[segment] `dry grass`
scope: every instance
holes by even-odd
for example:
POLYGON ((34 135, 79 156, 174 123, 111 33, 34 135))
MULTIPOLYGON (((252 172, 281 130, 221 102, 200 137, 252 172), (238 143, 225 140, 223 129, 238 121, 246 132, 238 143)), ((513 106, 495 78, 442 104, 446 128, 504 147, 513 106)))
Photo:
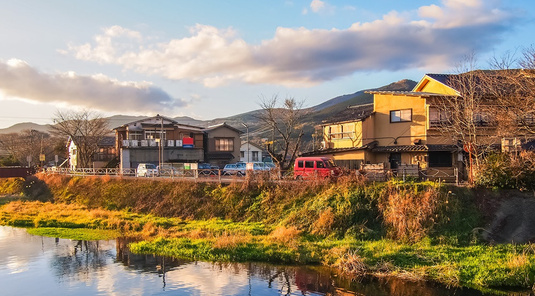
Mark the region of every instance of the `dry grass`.
POLYGON ((342 273, 354 276, 363 276, 370 272, 370 269, 366 263, 365 263, 363 258, 354 251, 348 251, 341 257, 335 262, 334 266, 342 271, 342 273))
POLYGON ((225 232, 220 235, 216 237, 214 242, 213 247, 219 249, 231 249, 235 248, 240 245, 242 245, 248 243, 252 241, 252 237, 250 234, 238 235, 234 234, 230 234, 226 232, 225 232))
POLYGON ((273 231, 268 235, 268 239, 287 246, 292 247, 298 247, 300 238, 301 231, 294 226, 288 227, 283 226, 279 226, 273 231))
POLYGON ((332 210, 333 209, 329 207, 319 215, 318 219, 313 223, 311 233, 314 234, 325 235, 323 236, 329 235, 332 231, 335 220, 335 216, 332 210))
POLYGON ((388 233, 391 238, 406 241, 418 241, 427 234, 435 222, 439 196, 439 192, 433 189, 429 189, 422 193, 391 188, 383 198, 379 205, 385 223, 388 228, 388 233))

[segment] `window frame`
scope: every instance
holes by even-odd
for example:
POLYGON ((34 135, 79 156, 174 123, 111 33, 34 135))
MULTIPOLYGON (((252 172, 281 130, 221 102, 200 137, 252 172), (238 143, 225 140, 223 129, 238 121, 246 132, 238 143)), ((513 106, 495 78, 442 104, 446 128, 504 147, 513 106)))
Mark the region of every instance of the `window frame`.
POLYGON ((391 110, 389 120, 390 118, 390 123, 391 123, 412 122, 413 112, 412 108, 408 109, 403 109, 391 110), (403 119, 403 112, 407 112, 408 110, 410 113, 410 117, 407 121, 407 119, 403 119), (395 112, 399 112, 399 117, 398 115, 399 120, 393 120, 393 115, 395 115, 395 112))
POLYGON ((222 137, 220 138, 215 138, 214 145, 214 147, 215 151, 220 152, 233 152, 234 150, 234 138, 222 137))

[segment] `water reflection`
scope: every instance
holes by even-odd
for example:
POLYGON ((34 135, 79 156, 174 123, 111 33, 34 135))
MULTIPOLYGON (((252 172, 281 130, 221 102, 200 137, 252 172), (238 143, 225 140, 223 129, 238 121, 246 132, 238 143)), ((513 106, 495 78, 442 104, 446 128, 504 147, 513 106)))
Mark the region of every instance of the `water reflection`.
POLYGON ((483 295, 474 290, 451 290, 424 283, 416 283, 390 279, 362 279, 356 281, 333 275, 332 270, 316 266, 278 266, 254 263, 216 263, 194 262, 150 255, 140 255, 131 253, 127 247, 129 241, 122 239, 115 241, 77 241, 34 236, 27 234, 25 230, 0 226, 0 294, 5 295, 157 295, 169 294, 190 295, 376 295, 397 295, 401 296, 416 295, 483 295))

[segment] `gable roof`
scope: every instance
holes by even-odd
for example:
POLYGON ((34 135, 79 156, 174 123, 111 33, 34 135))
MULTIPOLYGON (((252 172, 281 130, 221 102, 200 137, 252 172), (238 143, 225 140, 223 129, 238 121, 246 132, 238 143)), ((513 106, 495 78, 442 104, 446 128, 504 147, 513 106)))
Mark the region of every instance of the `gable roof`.
POLYGON ((244 132, 240 130, 229 125, 225 122, 222 123, 210 126, 204 129, 204 131, 211 132, 209 131, 215 130, 219 128, 227 128, 236 132, 240 134, 241 134, 244 132))
POLYGON ((131 131, 133 126, 137 126, 137 129, 141 130, 145 127, 156 127, 160 126, 162 121, 165 127, 171 125, 182 129, 200 132, 203 131, 201 127, 194 126, 180 123, 175 120, 174 119, 157 114, 156 116, 149 117, 127 123, 113 129, 116 130, 122 128, 130 128, 131 131))

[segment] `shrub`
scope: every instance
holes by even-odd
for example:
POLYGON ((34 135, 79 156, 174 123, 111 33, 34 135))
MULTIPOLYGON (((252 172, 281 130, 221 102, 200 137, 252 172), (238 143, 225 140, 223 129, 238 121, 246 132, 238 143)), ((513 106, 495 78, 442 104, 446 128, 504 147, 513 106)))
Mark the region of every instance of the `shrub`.
POLYGON ((476 176, 475 183, 478 185, 491 188, 502 188, 528 190, 535 190, 535 152, 531 151, 523 151, 517 154, 512 153, 508 154, 502 153, 498 153, 492 154, 485 158, 479 167, 476 176))

